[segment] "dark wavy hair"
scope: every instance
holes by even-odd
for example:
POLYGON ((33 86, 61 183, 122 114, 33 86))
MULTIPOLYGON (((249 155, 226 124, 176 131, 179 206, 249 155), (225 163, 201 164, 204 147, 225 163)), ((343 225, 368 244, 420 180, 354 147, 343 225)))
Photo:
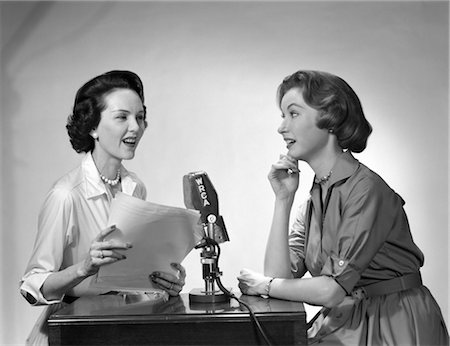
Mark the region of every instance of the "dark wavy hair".
MULTIPOLYGON (((144 104, 144 96, 143 85, 141 80, 137 74, 129 71, 117 70, 113 70, 100 75, 88 81, 78 90, 76 95, 72 113, 68 118, 66 126, 71 143, 74 150, 79 153, 92 151, 95 145, 94 140, 90 135, 91 131, 97 127, 100 121, 101 113, 106 107, 104 99, 109 93, 117 89, 129 89, 135 91, 139 96, 143 104, 144 104)), ((146 111, 145 104, 144 106, 144 112, 146 111)), ((147 126, 146 120, 144 125, 147 126)))
POLYGON ((340 147, 356 153, 362 152, 366 147, 368 138, 372 131, 372 127, 365 117, 359 98, 354 91, 342 78, 326 72, 307 70, 300 70, 284 78, 277 91, 277 99, 279 107, 284 94, 293 88, 301 88, 304 100, 307 104, 322 113, 316 125, 322 129, 328 129, 336 135, 340 147))

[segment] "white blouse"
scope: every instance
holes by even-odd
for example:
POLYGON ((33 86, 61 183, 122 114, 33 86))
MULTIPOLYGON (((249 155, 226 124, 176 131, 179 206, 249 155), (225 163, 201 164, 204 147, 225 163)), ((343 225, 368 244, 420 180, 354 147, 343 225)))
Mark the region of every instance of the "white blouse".
MULTIPOLYGON (((99 174, 92 157, 91 153, 87 153, 83 159, 81 165, 58 180, 47 194, 39 215, 38 224, 38 231, 32 254, 24 274, 20 282, 20 293, 33 305, 55 304, 62 301, 63 296, 58 300, 49 301, 44 298, 41 291, 42 285, 50 274, 64 269, 85 259, 89 251, 91 242, 102 230, 109 226, 107 223, 111 204, 113 197, 100 178, 99 174)), ((121 179, 122 192, 144 200, 146 199, 146 190, 145 186, 134 173, 128 171, 121 165, 121 179)), ((107 290, 89 286, 96 275, 87 278, 66 293, 72 296, 94 295, 105 293, 107 290)))

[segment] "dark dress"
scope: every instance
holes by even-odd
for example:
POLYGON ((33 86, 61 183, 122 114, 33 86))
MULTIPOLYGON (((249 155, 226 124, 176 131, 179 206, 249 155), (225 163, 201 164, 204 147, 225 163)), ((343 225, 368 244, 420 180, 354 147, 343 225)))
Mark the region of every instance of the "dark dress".
POLYGON ((349 152, 345 152, 339 158, 333 168, 325 201, 321 202, 321 186, 314 183, 311 192, 311 197, 302 208, 292 228, 289 241, 291 253, 292 269, 295 277, 302 277, 307 270, 313 277, 324 275, 332 277, 346 290, 347 296, 341 304, 331 309, 322 309, 323 312, 308 331, 309 342, 334 345, 449 345, 448 333, 439 307, 428 289, 420 283, 391 293, 372 296, 361 294, 361 287, 411 274, 419 276, 419 270, 424 260, 423 254, 413 241, 406 215, 403 208, 404 202, 378 175, 359 162, 349 152))

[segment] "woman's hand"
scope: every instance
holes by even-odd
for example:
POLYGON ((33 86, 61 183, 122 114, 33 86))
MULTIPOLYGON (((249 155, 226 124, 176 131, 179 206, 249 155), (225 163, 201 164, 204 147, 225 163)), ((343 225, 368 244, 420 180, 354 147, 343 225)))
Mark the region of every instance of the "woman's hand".
POLYGON ((255 272, 248 269, 242 269, 239 276, 237 278, 239 282, 238 286, 243 294, 252 295, 267 295, 267 288, 269 283, 272 278, 263 275, 255 272))
POLYGON ((178 276, 170 273, 160 272, 153 272, 149 277, 150 280, 160 288, 168 292, 169 296, 178 296, 180 292, 183 288, 185 284, 186 272, 184 268, 181 264, 177 263, 171 263, 171 265, 174 269, 178 271, 178 276))
POLYGON ((292 198, 298 188, 299 184, 299 176, 298 161, 286 155, 280 155, 279 159, 276 163, 271 166, 271 169, 268 175, 268 178, 271 184, 273 190, 275 194, 278 199, 283 199, 292 198))
POLYGON ((125 259, 127 257, 116 250, 126 250, 132 247, 131 243, 126 243, 116 240, 112 240, 104 241, 105 237, 115 230, 117 226, 113 225, 101 231, 93 241, 91 244, 89 252, 81 267, 81 276, 90 276, 96 274, 101 266, 121 260, 125 259))

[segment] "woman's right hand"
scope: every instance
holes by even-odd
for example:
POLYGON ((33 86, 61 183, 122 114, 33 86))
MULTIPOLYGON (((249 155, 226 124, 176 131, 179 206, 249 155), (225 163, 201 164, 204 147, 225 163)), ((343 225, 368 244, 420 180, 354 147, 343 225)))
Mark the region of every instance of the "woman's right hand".
POLYGON ((279 160, 271 166, 271 169, 268 175, 268 178, 271 184, 273 190, 275 194, 278 199, 285 199, 292 198, 298 188, 299 184, 299 175, 300 171, 298 168, 298 161, 286 155, 280 155, 279 160))
POLYGON ((104 241, 105 237, 115 230, 117 226, 113 225, 101 231, 93 241, 91 244, 88 254, 81 266, 81 276, 90 276, 96 274, 101 266, 125 259, 127 257, 116 250, 126 250, 132 247, 131 243, 126 243, 116 240, 110 240, 104 241))

